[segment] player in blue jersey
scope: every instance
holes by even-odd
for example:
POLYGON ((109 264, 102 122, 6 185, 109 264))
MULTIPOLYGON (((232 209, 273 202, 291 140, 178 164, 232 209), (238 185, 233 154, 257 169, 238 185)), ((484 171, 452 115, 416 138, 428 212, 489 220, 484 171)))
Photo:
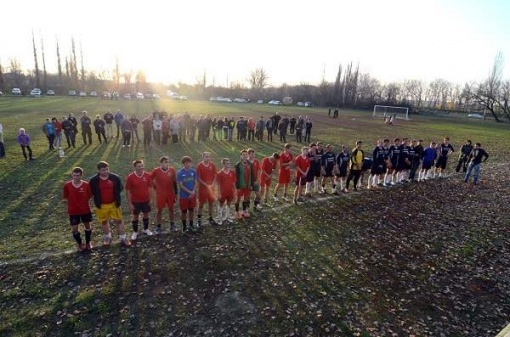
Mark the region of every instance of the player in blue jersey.
POLYGON ((430 170, 434 165, 434 163, 437 157, 437 153, 436 144, 433 140, 429 146, 424 149, 423 154, 423 159, 422 168, 419 173, 418 180, 419 181, 424 181, 428 179, 429 179, 430 170))
POLYGON ((194 210, 196 208, 197 188, 197 174, 194 168, 192 168, 192 159, 188 156, 184 156, 181 160, 183 167, 178 170, 176 177, 177 183, 179 187, 179 194, 181 214, 182 228, 183 232, 196 230, 193 224, 194 210))

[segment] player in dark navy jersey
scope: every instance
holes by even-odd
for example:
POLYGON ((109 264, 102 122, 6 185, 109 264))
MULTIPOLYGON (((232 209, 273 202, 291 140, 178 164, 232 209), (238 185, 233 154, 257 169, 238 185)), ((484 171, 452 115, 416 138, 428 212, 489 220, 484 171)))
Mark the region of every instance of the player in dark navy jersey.
POLYGON ((350 155, 345 145, 343 145, 341 151, 337 154, 336 159, 336 165, 335 182, 336 186, 340 186, 340 191, 346 193, 347 191, 345 187, 348 170, 348 166, 350 157, 350 155))
POLYGON ((454 152, 454 148, 452 146, 449 142, 449 138, 445 137, 443 142, 438 148, 438 158, 435 165, 435 171, 434 178, 437 177, 443 177, 443 172, 445 171, 447 164, 447 160, 449 155, 454 152))
POLYGON ((382 173, 384 173, 385 167, 385 163, 383 143, 381 140, 377 140, 376 146, 374 148, 372 152, 372 164, 369 178, 368 179, 367 189, 376 189, 379 182, 379 178, 382 173))
POLYGON ((321 185, 323 191, 326 192, 326 185, 329 179, 332 188, 331 193, 335 193, 335 185, 333 177, 334 177, 333 171, 335 167, 336 163, 336 156, 333 150, 333 146, 330 144, 326 144, 325 151, 321 159, 321 163, 323 174, 321 185))

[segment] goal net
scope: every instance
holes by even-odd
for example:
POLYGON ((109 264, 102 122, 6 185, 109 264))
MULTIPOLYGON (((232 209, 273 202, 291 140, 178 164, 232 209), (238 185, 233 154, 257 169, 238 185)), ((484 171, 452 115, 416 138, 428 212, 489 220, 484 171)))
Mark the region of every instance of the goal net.
POLYGON ((389 106, 378 105, 374 105, 373 113, 373 117, 384 118, 395 118, 409 120, 409 108, 405 107, 389 106))

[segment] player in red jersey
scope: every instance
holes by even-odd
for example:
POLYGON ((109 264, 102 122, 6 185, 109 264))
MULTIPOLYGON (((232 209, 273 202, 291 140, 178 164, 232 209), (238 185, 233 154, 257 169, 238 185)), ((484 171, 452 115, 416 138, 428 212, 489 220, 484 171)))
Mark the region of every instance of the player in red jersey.
POLYGON ((291 164, 293 161, 293 156, 291 152, 291 144, 285 144, 284 150, 280 155, 279 161, 280 165, 278 175, 278 182, 275 188, 273 196, 274 201, 279 201, 277 194, 279 189, 283 184, 283 196, 282 200, 288 201, 287 196, 287 191, 291 178, 291 164))
POLYGON ((308 156, 309 148, 307 147, 302 147, 301 151, 301 155, 297 156, 295 160, 295 181, 296 187, 294 191, 294 195, 293 202, 296 206, 299 202, 305 201, 302 198, 303 188, 307 183, 307 176, 310 169, 310 157, 308 156))
POLYGON ((216 180, 218 187, 219 194, 218 203, 218 224, 222 224, 224 221, 231 222, 230 217, 230 210, 231 204, 236 194, 236 176, 235 172, 231 168, 231 162, 227 157, 221 160, 222 165, 222 169, 217 173, 216 180))
POLYGON ((132 217, 132 221, 133 233, 131 239, 135 241, 138 237, 138 226, 140 213, 143 213, 143 233, 150 236, 154 234, 149 229, 149 214, 151 210, 150 202, 151 198, 150 191, 152 187, 152 179, 150 173, 144 170, 144 164, 143 160, 138 159, 133 161, 134 171, 127 176, 126 183, 126 194, 129 207, 132 217))
POLYGON ((67 200, 69 218, 73 237, 77 244, 77 248, 79 252, 86 251, 90 251, 92 248, 91 239, 92 229, 91 227, 92 215, 89 203, 92 194, 89 183, 83 180, 82 181, 83 169, 79 167, 74 167, 71 175, 72 179, 64 184, 63 191, 63 198, 67 200), (79 229, 79 225, 82 221, 85 228, 85 243, 83 243, 79 229))
POLYGON ((262 160, 260 178, 261 194, 264 199, 264 201, 267 205, 269 195, 272 178, 273 173, 276 168, 278 160, 279 160, 280 156, 278 153, 274 153, 270 156, 266 157, 262 160))
POLYGON ((177 193, 176 169, 169 165, 169 158, 166 156, 162 156, 159 161, 160 162, 160 166, 153 169, 151 176, 153 186, 156 193, 156 204, 157 210, 156 219, 157 225, 155 231, 159 234, 162 230, 161 226, 163 209, 167 207, 169 212, 170 226, 170 231, 177 231, 177 228, 175 224, 174 209, 177 193))
POLYGON ((261 195, 261 188, 260 184, 258 180, 261 169, 261 165, 256 156, 255 150, 251 148, 250 148, 246 151, 248 151, 248 159, 251 164, 252 164, 253 174, 254 179, 252 183, 252 190, 255 194, 254 206, 253 210, 261 210, 262 208, 261 203, 260 205, 261 195))
POLYGON ((199 205, 197 213, 197 226, 199 230, 202 226, 202 213, 205 204, 208 204, 209 225, 215 225, 216 223, 213 218, 214 202, 217 200, 214 192, 214 186, 216 181, 217 169, 215 165, 211 160, 211 152, 204 152, 202 155, 202 160, 196 167, 198 186, 198 197, 199 205))

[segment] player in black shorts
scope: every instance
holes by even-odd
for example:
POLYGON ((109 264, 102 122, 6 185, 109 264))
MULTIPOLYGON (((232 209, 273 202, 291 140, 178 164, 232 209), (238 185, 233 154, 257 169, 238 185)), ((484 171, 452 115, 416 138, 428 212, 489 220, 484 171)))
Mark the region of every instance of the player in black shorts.
POLYGON ((321 158, 321 163, 323 174, 321 182, 322 191, 326 192, 326 186, 328 179, 331 183, 332 188, 331 193, 335 193, 335 185, 333 177, 334 177, 333 171, 337 162, 335 162, 336 158, 335 154, 333 151, 333 147, 331 144, 327 144, 324 153, 321 158))
POLYGON ((443 142, 438 148, 438 158, 435 165, 435 170, 434 179, 437 175, 437 177, 443 177, 443 171, 446 169, 448 156, 455 151, 451 144, 449 144, 449 138, 445 137, 443 142))
POLYGON ((348 166, 350 158, 350 154, 348 152, 347 148, 343 144, 341 151, 337 154, 335 164, 336 162, 335 185, 340 187, 340 191, 347 193, 346 186, 346 180, 348 172, 348 166))
POLYGON ((372 164, 369 178, 368 179, 367 189, 376 189, 379 183, 379 179, 380 175, 384 173, 385 167, 384 148, 381 140, 377 140, 376 146, 374 148, 372 152, 372 164))

